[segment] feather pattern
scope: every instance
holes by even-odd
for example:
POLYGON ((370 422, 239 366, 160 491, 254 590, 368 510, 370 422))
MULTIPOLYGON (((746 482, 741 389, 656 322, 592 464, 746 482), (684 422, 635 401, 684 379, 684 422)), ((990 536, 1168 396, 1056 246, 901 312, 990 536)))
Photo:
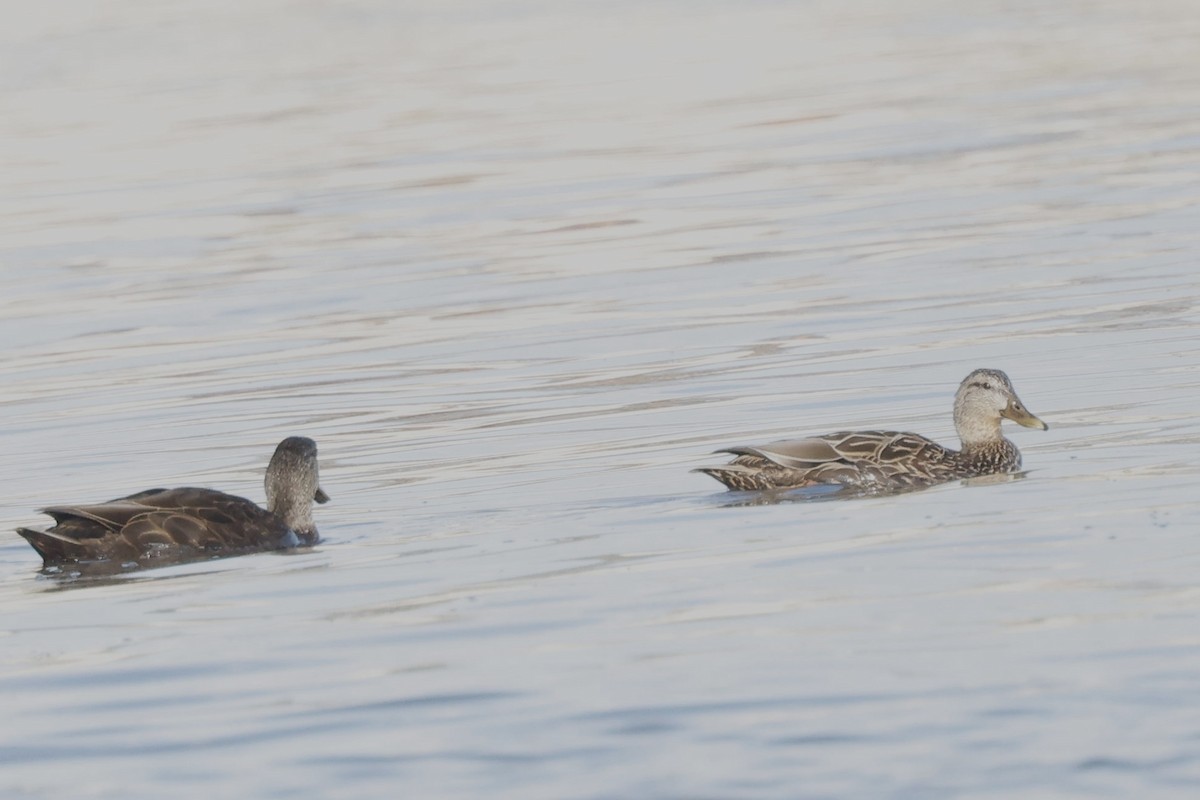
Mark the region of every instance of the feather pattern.
POLYGON ((1016 395, 1006 374, 997 370, 975 370, 961 383, 955 401, 955 424, 963 446, 956 451, 918 434, 883 430, 845 431, 797 440, 788 440, 760 446, 736 446, 717 451, 736 456, 729 464, 695 470, 710 475, 731 489, 755 491, 835 484, 866 491, 896 491, 989 474, 1016 471, 1022 464, 1018 448, 1000 433, 1000 418, 1007 418, 1029 427, 1048 429, 1045 423, 1028 412, 1016 395))
POLYGON ((205 488, 150 489, 100 504, 51 506, 42 510, 57 523, 47 530, 21 528, 17 530, 43 558, 45 565, 103 561, 150 566, 316 543, 319 537, 311 516, 311 504, 328 500, 318 483, 315 442, 304 437, 290 437, 279 444, 267 470, 268 510, 260 507, 248 499, 205 488))

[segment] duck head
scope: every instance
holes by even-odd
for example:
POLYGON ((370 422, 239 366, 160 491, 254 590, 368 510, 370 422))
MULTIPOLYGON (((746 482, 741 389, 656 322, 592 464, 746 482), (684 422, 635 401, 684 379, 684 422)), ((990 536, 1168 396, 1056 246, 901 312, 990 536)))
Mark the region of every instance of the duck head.
POLYGON ((992 369, 977 369, 963 380, 957 392, 954 405, 954 418, 956 429, 964 447, 982 444, 1000 439, 1000 420, 1007 418, 1025 427, 1047 430, 1048 425, 1028 411, 1015 392, 1008 376, 1003 371, 992 369))
POLYGON ((319 487, 319 478, 316 443, 311 438, 295 436, 284 439, 277 447, 267 468, 265 482, 268 510, 282 519, 304 544, 314 544, 318 539, 318 533, 312 518, 312 503, 327 503, 330 497, 319 487))

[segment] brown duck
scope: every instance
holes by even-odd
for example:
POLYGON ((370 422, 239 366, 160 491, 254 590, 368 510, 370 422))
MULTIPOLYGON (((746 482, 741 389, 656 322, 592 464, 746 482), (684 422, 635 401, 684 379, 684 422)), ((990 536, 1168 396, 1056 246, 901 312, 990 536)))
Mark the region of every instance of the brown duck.
POLYGON ((249 500, 210 489, 198 488, 152 489, 97 505, 61 505, 41 509, 57 523, 47 530, 16 529, 43 558, 45 566, 92 562, 111 562, 131 566, 156 566, 207 558, 315 544, 319 537, 312 516, 312 502, 325 503, 329 498, 319 487, 316 443, 310 438, 290 436, 278 445, 266 471, 265 485, 268 508, 264 509, 249 500))
POLYGON ((949 449, 919 434, 889 431, 845 431, 804 439, 782 441, 762 446, 738 446, 717 451, 737 456, 725 466, 698 468, 734 490, 769 490, 833 484, 869 492, 896 491, 978 476, 1016 471, 1022 466, 1018 447, 1001 434, 1001 419, 1006 418, 1026 427, 1048 430, 1048 425, 1029 412, 1018 398, 1007 375, 999 370, 977 369, 962 381, 954 401, 954 424, 962 445, 960 450, 949 449))

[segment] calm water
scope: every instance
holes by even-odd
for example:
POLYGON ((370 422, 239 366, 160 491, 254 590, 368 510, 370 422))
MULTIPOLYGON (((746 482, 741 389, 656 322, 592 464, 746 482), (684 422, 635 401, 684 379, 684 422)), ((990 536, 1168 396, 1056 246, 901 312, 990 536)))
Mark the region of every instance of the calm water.
POLYGON ((40 505, 98 500, 156 485, 211 485, 261 500, 261 474, 275 442, 292 433, 317 438, 330 504, 316 511, 326 541, 310 552, 250 556, 90 582, 55 581, 16 533, 0 534, 0 798, 252 797, 773 798, 1192 798, 1200 788, 1200 416, 1200 48, 1200 12, 1188 2, 772 3, 122 3, 21 6, 22 23, 0 29, 0 479, 0 529, 39 523, 40 505), (714 448, 855 426, 895 426, 953 440, 949 404, 958 381, 976 366, 1002 367, 1050 432, 1013 431, 1030 471, 1024 480, 857 501, 742 505, 693 468, 714 448))

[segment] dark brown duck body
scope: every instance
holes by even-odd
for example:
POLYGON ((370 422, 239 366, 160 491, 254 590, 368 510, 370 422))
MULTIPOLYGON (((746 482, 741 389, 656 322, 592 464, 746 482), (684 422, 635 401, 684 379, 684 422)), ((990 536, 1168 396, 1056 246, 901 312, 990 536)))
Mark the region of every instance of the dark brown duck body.
POLYGON ((915 433, 876 430, 839 432, 805 439, 783 441, 761 446, 732 447, 719 451, 737 456, 726 465, 695 470, 708 474, 732 489, 756 491, 834 484, 869 492, 901 491, 956 480, 1018 470, 1021 465, 1020 451, 999 431, 1002 417, 1026 426, 1045 430, 1047 426, 1024 408, 1003 371, 982 369, 972 372, 961 384, 955 398, 954 419, 963 447, 956 451, 915 433))
POLYGON ((153 489, 94 505, 60 505, 42 509, 57 523, 47 530, 17 529, 41 556, 46 566, 91 562, 104 562, 143 567, 312 544, 319 538, 311 516, 311 502, 325 502, 329 499, 318 486, 315 442, 304 437, 290 437, 279 444, 266 473, 268 509, 263 509, 248 499, 205 488, 153 489))

